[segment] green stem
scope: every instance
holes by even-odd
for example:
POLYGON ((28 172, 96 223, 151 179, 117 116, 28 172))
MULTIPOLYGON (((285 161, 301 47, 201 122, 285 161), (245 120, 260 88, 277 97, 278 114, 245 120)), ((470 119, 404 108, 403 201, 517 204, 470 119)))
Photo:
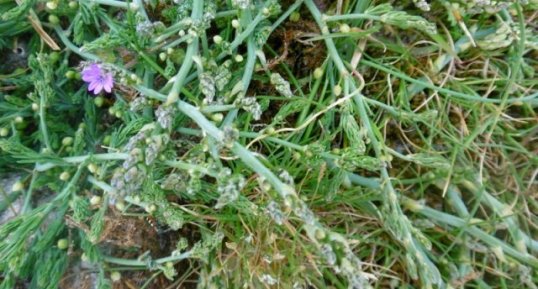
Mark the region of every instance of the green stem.
POLYGON ((322 19, 327 22, 337 21, 348 20, 365 20, 363 19, 370 20, 381 21, 382 19, 381 17, 364 13, 354 13, 352 14, 333 15, 329 16, 325 15, 322 19))
MULTIPOLYGON (((191 69, 193 64, 193 57, 198 54, 199 40, 200 35, 197 35, 188 46, 184 61, 180 69, 174 79, 173 85, 167 97, 166 104, 167 106, 175 102, 179 99, 179 95, 180 89, 183 86, 185 78, 191 69)), ((193 20, 199 20, 202 18, 203 10, 203 0, 198 0, 193 2, 193 8, 191 16, 193 20)))
MULTIPOLYGON (((431 283, 441 285, 443 282, 439 270, 431 261, 411 232, 412 226, 403 213, 398 202, 398 197, 392 185, 390 177, 385 166, 381 168, 382 189, 385 193, 384 198, 384 203, 395 217, 390 220, 385 220, 385 225, 388 225, 391 231, 394 231, 394 237, 399 239, 413 257, 414 261, 420 269, 420 277, 425 286, 431 283)), ((365 97, 360 93, 354 95, 353 99, 358 110, 361 121, 366 128, 370 140, 376 156, 379 158, 383 158, 382 148, 377 135, 373 128, 366 109, 365 97)), ((354 83, 341 58, 332 39, 327 36, 324 40, 330 56, 344 81, 344 93, 349 94, 350 90, 356 90, 354 83)), ((329 30, 326 24, 323 20, 320 12, 312 0, 306 0, 306 4, 312 15, 320 28, 323 35, 329 35, 329 30)))
POLYGON ((286 20, 294 11, 298 9, 300 5, 305 1, 303 0, 297 0, 291 5, 290 5, 286 12, 281 15, 271 26, 271 31, 273 31, 280 26, 282 22, 286 20))
MULTIPOLYGON (((361 63, 395 76, 399 78, 420 86, 434 90, 441 93, 455 97, 459 99, 475 102, 488 103, 493 103, 498 104, 503 102, 503 99, 496 99, 484 98, 477 95, 471 95, 437 86, 428 82, 418 79, 413 78, 401 72, 387 67, 381 64, 366 59, 362 59, 361 63)), ((504 102, 511 104, 515 103, 524 102, 537 103, 537 99, 538 94, 534 94, 529 96, 517 98, 508 99, 504 102)))
POLYGON ((406 207, 415 212, 423 215, 428 218, 437 222, 455 227, 464 230, 471 235, 487 244, 493 248, 501 248, 503 252, 514 258, 535 268, 538 268, 538 259, 530 254, 523 253, 514 248, 493 236, 474 226, 469 226, 468 222, 462 219, 449 214, 444 213, 420 204, 412 199, 405 198, 404 203, 406 207))
POLYGON ((218 176, 218 173, 212 171, 205 167, 185 162, 176 160, 172 161, 173 160, 168 160, 164 161, 165 164, 171 167, 189 171, 196 171, 202 173, 202 174, 211 176, 215 178, 218 176))
MULTIPOLYGON (((91 158, 93 160, 99 161, 118 160, 124 160, 128 158, 128 154, 124 153, 102 153, 104 154, 85 155, 81 156, 77 156, 62 158, 63 161, 70 164, 76 164, 81 163, 91 158)), ((45 171, 60 165, 56 163, 52 163, 48 162, 50 163, 37 164, 35 169, 38 171, 45 171)))
POLYGON ((46 109, 45 111, 46 105, 45 97, 42 92, 40 94, 39 115, 40 125, 40 129, 43 139, 43 141, 47 149, 52 153, 52 149, 50 143, 46 121, 46 109))
MULTIPOLYGON (((256 48, 254 38, 250 37, 247 43, 247 60, 244 72, 242 79, 242 93, 246 94, 251 81, 254 70, 255 63, 256 59, 256 48)), ((239 109, 235 109, 230 111, 222 123, 221 127, 230 126, 237 116, 239 109)), ((245 14, 245 17, 250 21, 251 19, 250 14, 245 14)))
MULTIPOLYGON (((137 260, 119 258, 108 256, 103 256, 103 260, 106 262, 119 265, 139 267, 145 267, 149 265, 147 261, 137 260)), ((191 257, 193 251, 188 251, 178 255, 161 258, 151 262, 158 264, 164 264, 168 262, 175 262, 183 260, 191 257)))
POLYGON ((510 206, 502 203, 494 197, 488 192, 483 188, 478 188, 472 181, 465 180, 462 185, 476 196, 478 196, 480 201, 486 205, 495 212, 495 214, 499 216, 507 226, 507 228, 514 242, 517 249, 523 253, 527 253, 527 245, 533 245, 535 251, 537 248, 537 242, 531 239, 530 241, 534 241, 529 244, 529 240, 525 240, 526 235, 519 227, 510 206))
MULTIPOLYGON (((261 21, 265 18, 261 10, 256 16, 248 25, 234 40, 230 45, 230 49, 233 50, 240 46, 239 45, 243 43, 246 38, 251 35, 254 30, 261 21)), ((219 55, 218 59, 220 59, 225 56, 226 52, 224 52, 220 55, 219 55)))
POLYGON ((92 0, 90 1, 98 4, 105 5, 113 7, 123 8, 127 9, 130 8, 130 3, 122 1, 110 0, 92 0))

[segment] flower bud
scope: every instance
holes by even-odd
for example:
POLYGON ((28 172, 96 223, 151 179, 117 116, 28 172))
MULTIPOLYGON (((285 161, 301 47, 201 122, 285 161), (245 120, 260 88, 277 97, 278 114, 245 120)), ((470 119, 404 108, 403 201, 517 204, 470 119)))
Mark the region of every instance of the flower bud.
POLYGON ((95 163, 90 163, 87 167, 88 171, 89 171, 93 174, 95 174, 96 173, 98 169, 97 165, 93 164, 95 163))
POLYGON ((46 2, 46 7, 51 10, 55 10, 56 9, 58 5, 56 1, 48 1, 50 2, 46 2))
POLYGON ((98 205, 100 204, 102 199, 101 198, 100 196, 95 195, 90 198, 90 204, 94 206, 98 205))
POLYGON ((121 280, 121 275, 118 271, 114 271, 110 274, 110 278, 113 282, 117 282, 121 280))
POLYGON ((70 173, 66 171, 65 171, 61 173, 59 177, 60 180, 64 181, 68 181, 70 178, 70 173))
POLYGON ((237 19, 233 19, 235 20, 232 20, 232 27, 237 29, 238 28, 240 27, 240 23, 237 19))
POLYGON ((118 200, 115 205, 116 209, 120 211, 124 211, 126 207, 124 202, 120 200, 118 200))
POLYGON ((214 43, 218 45, 219 44, 221 44, 223 40, 221 36, 219 35, 215 35, 213 38, 214 43))
POLYGON ((22 191, 24 188, 24 184, 22 182, 19 181, 15 182, 12 186, 12 190, 13 192, 22 191))
POLYGON ((339 85, 335 85, 333 88, 333 92, 336 97, 340 96, 342 92, 342 87, 339 85))
POLYGON ((323 76, 324 72, 322 68, 320 67, 319 67, 315 69, 313 75, 315 79, 319 79, 323 76))
POLYGON ((32 103, 31 107, 33 111, 38 111, 39 109, 39 105, 36 103, 32 103))
POLYGON ((347 24, 341 24, 339 28, 339 31, 343 33, 349 33, 351 29, 349 25, 347 24))
POLYGON ((223 119, 223 114, 221 113, 216 113, 211 116, 211 119, 217 123, 220 123, 223 119))
POLYGON ((145 208, 146 212, 150 213, 150 214, 156 211, 157 209, 157 208, 154 204, 150 204, 152 205, 149 205, 145 208))

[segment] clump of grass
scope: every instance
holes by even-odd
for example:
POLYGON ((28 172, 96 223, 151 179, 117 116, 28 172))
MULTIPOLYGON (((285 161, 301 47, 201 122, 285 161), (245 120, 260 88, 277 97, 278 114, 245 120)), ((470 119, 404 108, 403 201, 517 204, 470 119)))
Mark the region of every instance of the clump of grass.
POLYGON ((0 226, 0 289, 24 285, 33 288, 237 288, 536 288, 538 265, 536 231, 536 106, 538 102, 535 73, 538 38, 535 21, 538 3, 518 1, 264 1, 121 1, 117 0, 1 2, 0 47, 5 51, 0 72, 0 169, 17 173, 19 180, 1 191, 0 213, 11 213, 0 226))

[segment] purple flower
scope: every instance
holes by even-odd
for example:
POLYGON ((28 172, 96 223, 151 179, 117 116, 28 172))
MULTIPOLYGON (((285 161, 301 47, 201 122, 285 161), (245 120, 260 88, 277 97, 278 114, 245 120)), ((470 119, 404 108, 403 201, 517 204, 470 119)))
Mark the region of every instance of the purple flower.
POLYGON ((100 93, 104 89, 109 94, 112 90, 114 82, 113 81, 113 77, 111 73, 107 73, 102 69, 100 65, 93 64, 85 68, 82 72, 82 79, 89 84, 88 91, 92 91, 96 95, 100 93))

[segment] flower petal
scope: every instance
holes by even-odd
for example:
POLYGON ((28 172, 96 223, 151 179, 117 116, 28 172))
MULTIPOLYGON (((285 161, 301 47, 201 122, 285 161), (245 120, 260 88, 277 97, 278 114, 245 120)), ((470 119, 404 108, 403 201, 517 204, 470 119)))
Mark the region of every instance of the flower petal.
POLYGON ((103 80, 103 86, 105 91, 109 93, 110 93, 113 87, 113 79, 111 74, 106 74, 104 79, 103 80))
POLYGON ((99 86, 99 82, 97 81, 93 81, 89 83, 88 89, 89 91, 93 91, 97 86, 98 84, 99 86))
POLYGON ((100 93, 103 89, 103 84, 98 82, 98 83, 95 88, 93 93, 96 95, 100 93))
POLYGON ((86 67, 82 72, 82 79, 87 82, 88 82, 92 81, 101 76, 102 72, 101 68, 96 64, 92 64, 90 67, 86 67))
POLYGON ((110 84, 110 86, 105 83, 103 86, 104 90, 108 93, 110 93, 112 91, 112 87, 110 84))
POLYGON ((88 73, 84 73, 83 71, 82 75, 82 79, 86 82, 91 82, 95 80, 96 78, 96 76, 88 73))

